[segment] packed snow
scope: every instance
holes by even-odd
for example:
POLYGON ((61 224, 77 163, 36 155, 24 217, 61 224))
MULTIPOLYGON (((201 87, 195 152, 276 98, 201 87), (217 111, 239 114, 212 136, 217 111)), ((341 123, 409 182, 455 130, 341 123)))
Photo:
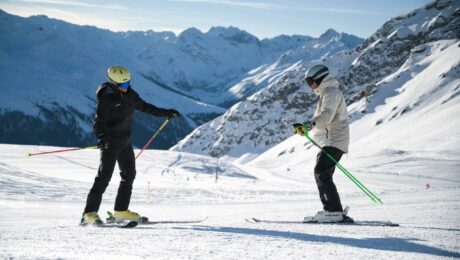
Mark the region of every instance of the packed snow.
MULTIPOLYGON (((191 220, 208 218, 200 224, 165 224, 141 226, 129 230, 113 228, 79 227, 79 222, 87 194, 97 171, 99 156, 97 149, 27 157, 26 153, 59 149, 58 147, 9 145, 0 145, 0 203, 2 210, 0 217, 0 258, 29 259, 41 258, 80 259, 278 259, 370 258, 379 259, 397 258, 412 259, 428 259, 460 256, 460 248, 457 242, 460 232, 460 178, 458 174, 460 154, 454 149, 434 153, 393 150, 389 147, 381 153, 370 156, 352 154, 342 160, 342 164, 382 199, 385 205, 375 205, 341 173, 336 171, 335 179, 344 204, 351 206, 350 215, 357 220, 386 220, 400 223, 401 227, 373 227, 291 224, 254 224, 245 222, 246 218, 256 217, 268 219, 299 220, 321 209, 312 172, 315 157, 313 151, 298 150, 294 159, 281 166, 276 160, 243 164, 197 155, 170 151, 148 150, 137 160, 137 176, 130 208, 156 220, 191 220)), ((112 210, 119 177, 116 170, 99 212, 103 218, 106 210, 112 210)), ((304 144, 300 137, 293 137, 286 142, 304 144)), ((427 147, 433 147, 434 143, 426 143, 427 147)), ((280 144, 287 148, 291 144, 280 144)))

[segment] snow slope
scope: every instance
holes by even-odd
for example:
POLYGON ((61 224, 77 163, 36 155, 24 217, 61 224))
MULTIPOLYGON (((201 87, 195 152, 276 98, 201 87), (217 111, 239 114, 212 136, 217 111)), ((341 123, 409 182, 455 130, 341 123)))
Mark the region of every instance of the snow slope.
MULTIPOLYGON (((425 154, 425 160, 399 160, 397 151, 390 150, 377 156, 362 158, 352 153, 342 162, 385 202, 384 206, 375 205, 338 172, 335 179, 344 204, 351 206, 350 215, 357 220, 389 220, 400 223, 401 227, 370 227, 319 225, 252 224, 245 222, 244 218, 255 217, 273 219, 298 220, 321 209, 312 172, 313 160, 299 160, 312 156, 299 148, 295 160, 281 168, 278 160, 241 165, 223 160, 219 162, 219 176, 215 182, 216 159, 208 157, 176 152, 152 150, 146 151, 136 164, 138 172, 130 208, 155 220, 208 219, 200 224, 167 224, 138 227, 132 230, 83 227, 78 226, 87 193, 97 170, 99 151, 89 150, 26 158, 26 152, 54 150, 58 147, 7 145, 0 145, 0 204, 2 211, 0 218, 0 258, 39 259, 57 258, 62 259, 278 259, 323 259, 327 258, 378 259, 443 259, 460 257, 460 248, 457 242, 460 232, 459 210, 460 200, 459 153, 452 150, 434 154, 425 154), (361 174, 365 169, 372 169, 372 174, 361 174)), ((103 217, 105 211, 112 209, 119 176, 116 172, 105 194, 100 212, 103 217)))
MULTIPOLYGON (((454 179, 459 178, 458 169, 454 171, 434 170, 430 164, 437 165, 436 160, 444 160, 458 163, 460 156, 458 149, 460 145, 460 120, 456 114, 460 107, 459 97, 460 85, 460 60, 451 57, 460 57, 460 41, 452 40, 446 40, 426 44, 416 49, 404 65, 396 72, 383 79, 378 85, 377 91, 366 99, 352 104, 348 108, 351 124, 351 136, 349 153, 345 160, 354 159, 363 173, 380 173, 370 166, 381 159, 395 175, 403 175, 407 167, 399 168, 390 166, 396 162, 405 164, 409 167, 418 167, 417 175, 435 179, 439 178, 454 179), (373 162, 369 166, 367 161, 373 162)), ((292 165, 300 166, 314 159, 318 150, 303 137, 293 136, 254 159, 249 165, 262 166, 270 165, 272 171, 284 172, 292 165)))

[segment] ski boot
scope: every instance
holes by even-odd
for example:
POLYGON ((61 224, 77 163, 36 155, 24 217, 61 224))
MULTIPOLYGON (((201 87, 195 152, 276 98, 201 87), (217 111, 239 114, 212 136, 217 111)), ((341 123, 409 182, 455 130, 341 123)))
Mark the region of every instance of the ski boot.
POLYGON ((343 212, 340 211, 336 212, 323 211, 319 211, 312 217, 306 217, 304 218, 304 222, 308 222, 325 223, 335 223, 342 222, 343 220, 343 212))
POLYGON ((351 217, 347 216, 347 215, 349 208, 347 205, 343 211, 330 212, 328 211, 320 211, 312 217, 306 217, 304 218, 304 222, 328 223, 353 223, 354 221, 351 217))
POLYGON ((84 213, 82 216, 80 225, 84 225, 91 224, 99 225, 103 224, 103 222, 98 215, 97 212, 86 212, 88 213, 84 213))
POLYGON ((115 211, 113 215, 114 220, 115 222, 132 221, 136 221, 141 223, 148 222, 148 218, 146 217, 140 216, 138 213, 130 211, 131 210, 127 210, 125 211, 115 211))
POLYGON ((346 206, 343 212, 343 220, 340 222, 347 223, 354 223, 354 220, 350 217, 348 216, 349 206, 346 206))

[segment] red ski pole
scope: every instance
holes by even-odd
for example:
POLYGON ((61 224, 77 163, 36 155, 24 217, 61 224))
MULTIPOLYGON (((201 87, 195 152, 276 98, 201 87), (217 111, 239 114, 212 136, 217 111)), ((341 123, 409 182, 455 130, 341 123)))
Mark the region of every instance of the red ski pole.
POLYGON ((165 121, 160 127, 153 135, 144 146, 142 149, 135 158, 136 160, 143 152, 152 142, 158 134, 166 125, 169 121, 170 121, 171 117, 168 117, 165 121))
POLYGON ((87 149, 95 149, 98 147, 96 146, 87 146, 89 147, 79 148, 74 148, 59 150, 45 152, 31 153, 27 153, 27 156, 31 156, 40 155, 49 154, 65 152, 80 150, 87 149))

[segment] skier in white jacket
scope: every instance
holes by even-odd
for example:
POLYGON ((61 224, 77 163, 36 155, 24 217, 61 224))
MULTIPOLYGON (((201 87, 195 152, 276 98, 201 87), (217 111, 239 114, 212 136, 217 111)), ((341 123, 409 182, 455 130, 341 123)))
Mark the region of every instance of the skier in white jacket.
POLYGON ((307 84, 319 98, 316 110, 313 118, 309 121, 302 123, 294 123, 294 133, 303 135, 308 131, 312 131, 314 140, 323 148, 318 154, 314 172, 315 178, 318 188, 320 199, 323 205, 324 210, 317 213, 311 220, 319 222, 354 222, 351 218, 347 216, 343 209, 337 189, 333 181, 333 175, 335 168, 335 163, 329 159, 325 152, 329 154, 338 162, 343 154, 348 152, 349 138, 349 128, 347 116, 346 103, 342 92, 339 88, 339 83, 335 78, 330 75, 327 67, 323 65, 316 65, 308 69, 305 78, 307 84))

